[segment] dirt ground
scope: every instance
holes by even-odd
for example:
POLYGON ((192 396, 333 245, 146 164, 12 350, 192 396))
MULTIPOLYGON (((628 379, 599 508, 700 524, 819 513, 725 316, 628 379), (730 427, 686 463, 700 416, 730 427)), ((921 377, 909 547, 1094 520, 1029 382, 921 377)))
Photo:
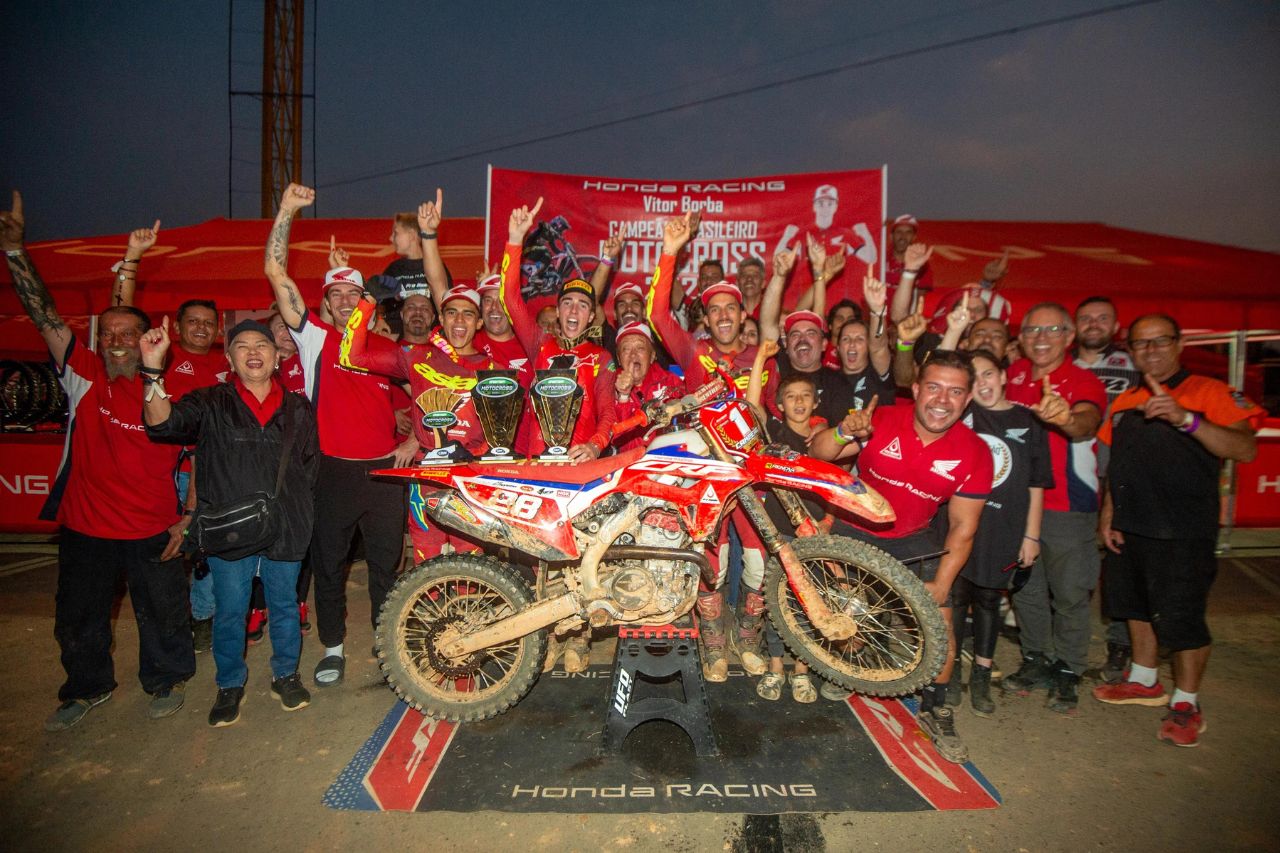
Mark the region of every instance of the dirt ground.
MULTIPOLYGON (((118 691, 75 728, 57 735, 43 732, 42 721, 54 708, 62 674, 52 633, 55 569, 52 545, 0 543, 0 649, 9 686, 0 708, 0 845, 5 850, 362 849, 502 850, 843 851, 858 849, 1003 851, 1156 850, 1274 850, 1280 848, 1280 690, 1280 534, 1239 538, 1231 557, 1222 559, 1210 611, 1216 645, 1202 697, 1209 728, 1197 749, 1176 749, 1156 741, 1160 709, 1104 706, 1085 695, 1076 718, 1053 715, 1037 697, 1002 702, 995 719, 983 720, 961 709, 957 721, 976 764, 1001 792, 1005 804, 995 811, 789 815, 776 820, 737 815, 518 815, 500 812, 411 814, 334 811, 321 804, 322 795, 393 704, 372 660, 365 577, 359 565, 352 574, 348 677, 341 687, 314 691, 312 706, 288 715, 269 694, 268 645, 250 648, 250 680, 241 721, 228 729, 209 729, 205 720, 214 696, 213 661, 203 653, 181 713, 160 722, 146 719, 147 698, 136 683, 137 631, 126 599, 115 626, 118 691)), ((313 636, 304 643, 302 670, 308 676, 322 652, 313 636)), ((1016 665, 1016 648, 1002 641, 996 659, 1007 672, 1016 665)), ((1100 636, 1095 636, 1094 659, 1103 657, 1100 636)))

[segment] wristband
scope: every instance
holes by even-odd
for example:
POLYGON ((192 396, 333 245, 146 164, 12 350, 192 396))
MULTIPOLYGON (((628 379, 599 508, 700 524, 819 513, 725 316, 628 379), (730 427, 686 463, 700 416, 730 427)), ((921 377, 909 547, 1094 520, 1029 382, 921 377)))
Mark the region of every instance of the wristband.
POLYGON ((195 509, 183 509, 183 516, 194 516, 195 512, 195 509))
POLYGON ((841 447, 846 446, 852 442, 853 438, 845 436, 842 432, 839 425, 837 425, 834 430, 833 439, 841 447))
POLYGON ((1193 412, 1188 412, 1188 419, 1184 420, 1183 424, 1177 428, 1185 434, 1191 434, 1195 432, 1201 424, 1201 419, 1199 415, 1193 412))
POLYGON ((612 267, 615 265, 615 261, 610 258, 606 256, 601 258, 600 263, 608 267, 612 267))
POLYGON ((420 229, 419 234, 420 238, 424 240, 437 240, 437 233, 428 233, 420 229))
POLYGON ((136 264, 140 262, 141 258, 130 258, 126 257, 122 259, 121 263, 134 263, 136 264))
POLYGON ((1031 541, 1037 544, 1041 544, 1041 540, 1035 537, 1028 535, 1024 535, 1024 539, 1031 541))
POLYGON ((24 248, 19 248, 18 249, 6 250, 6 257, 18 257, 26 253, 24 248))
POLYGON ((164 368, 155 368, 141 365, 136 369, 141 373, 153 376, 163 376, 164 372, 164 368))
POLYGON ((914 341, 900 341, 897 342, 896 347, 900 352, 911 352, 914 347, 914 341))
POLYGON ((905 268, 901 274, 900 278, 904 278, 909 276, 914 278, 918 276, 919 272, 918 270, 906 270, 905 268))

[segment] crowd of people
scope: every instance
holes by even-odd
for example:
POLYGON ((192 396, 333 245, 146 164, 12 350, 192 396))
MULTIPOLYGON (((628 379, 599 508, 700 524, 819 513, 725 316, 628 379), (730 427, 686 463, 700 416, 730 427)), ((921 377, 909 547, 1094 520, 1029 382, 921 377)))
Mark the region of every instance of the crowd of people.
MULTIPOLYGON (((646 434, 614 430, 643 404, 677 397, 719 375, 757 409, 772 441, 852 469, 892 505, 897 520, 884 530, 859 527, 809 500, 818 527, 872 543, 902 561, 923 583, 952 629, 946 665, 920 697, 918 722, 948 761, 968 760, 954 712, 966 704, 981 717, 1040 691, 1050 712, 1078 714, 1081 678, 1092 672, 1098 702, 1166 707, 1157 736, 1178 746, 1196 746, 1205 725, 1198 694, 1211 646, 1204 610, 1214 575, 1219 463, 1252 458, 1263 411, 1229 386, 1183 369, 1180 323, 1164 313, 1130 318, 1125 336, 1113 302, 1101 294, 1070 308, 1050 301, 1025 308, 1014 331, 1005 257, 987 264, 982 281, 935 295, 930 250, 909 214, 890 221, 884 281, 859 251, 868 235, 789 235, 770 259, 704 260, 685 286, 679 276, 700 223, 692 213, 663 223, 660 259, 650 282, 615 275, 625 240, 603 234, 601 260, 589 277, 564 280, 551 305, 536 313, 521 294, 521 254, 543 200, 512 210, 502 258, 470 281, 454 280, 438 246, 443 194, 391 223, 396 261, 368 279, 335 242, 319 305, 308 305, 288 270, 290 224, 316 193, 294 184, 285 190, 265 248, 264 321, 245 320, 220 335, 216 304, 192 299, 158 326, 132 300, 160 223, 131 233, 92 352, 62 321, 24 246, 21 196, 0 217, 0 241, 19 297, 48 346, 70 402, 68 449, 47 509, 61 524, 55 630, 66 678, 47 730, 71 728, 115 690, 109 613, 117 576, 125 571, 139 628, 140 679, 154 719, 181 709, 198 653, 212 649, 218 691, 208 719, 214 727, 237 722, 247 677, 246 640, 271 636, 271 690, 289 712, 312 701, 298 670, 311 583, 322 654, 311 680, 326 689, 345 680, 347 569, 357 529, 363 542, 373 620, 407 559, 413 562, 484 547, 428 519, 419 490, 369 478, 369 471, 490 450, 469 396, 478 369, 513 369, 526 387, 539 369, 572 370, 584 399, 563 458, 578 463, 644 445, 646 434), (1009 604, 1017 621, 1021 665, 1001 679, 993 657, 1009 604), (1102 577, 1107 656, 1090 670, 1091 596, 1102 577), (1173 694, 1159 683, 1159 649, 1173 653, 1173 694), (782 305, 797 269, 806 285, 792 311, 782 305), (862 297, 826 304, 832 284, 862 297)), ((723 682, 733 662, 754 678, 761 698, 844 701, 848 692, 816 680, 800 662, 787 674, 784 647, 768 625, 762 588, 766 553, 752 526, 736 516, 709 546, 713 576, 702 577, 696 606, 705 679, 723 682)), ((591 660, 591 633, 586 628, 552 645, 545 664, 581 672, 591 660)), ((526 412, 513 447, 523 457, 547 451, 544 434, 526 412)), ((833 200, 835 188, 821 188, 814 206, 833 200)))

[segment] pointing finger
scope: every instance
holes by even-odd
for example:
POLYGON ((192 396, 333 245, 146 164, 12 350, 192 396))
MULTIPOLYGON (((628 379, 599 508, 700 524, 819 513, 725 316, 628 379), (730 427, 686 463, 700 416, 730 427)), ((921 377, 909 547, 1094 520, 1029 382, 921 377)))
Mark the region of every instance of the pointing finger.
POLYGON ((878 404, 878 394, 874 394, 867 406, 864 410, 868 418, 873 414, 875 409, 878 404))
POLYGON ((1051 396, 1054 392, 1051 383, 1050 378, 1047 374, 1043 380, 1043 397, 1051 396))
POLYGON ((1154 395, 1157 396, 1167 396, 1167 393, 1162 385, 1149 374, 1143 373, 1144 379, 1154 395))
POLYGON ((22 196, 18 190, 14 189, 12 192, 12 198, 11 211, 12 215, 18 218, 21 218, 23 210, 22 196))
POLYGON ((159 233, 161 225, 161 219, 156 219, 152 227, 152 231, 153 235, 157 235, 159 233))
POLYGON ((539 196, 535 205, 533 209, 528 213, 531 219, 535 217, 540 210, 543 204, 544 200, 542 196, 539 196))
POLYGON ((435 203, 437 211, 441 210, 442 206, 442 188, 438 187, 436 191, 436 201, 435 203))

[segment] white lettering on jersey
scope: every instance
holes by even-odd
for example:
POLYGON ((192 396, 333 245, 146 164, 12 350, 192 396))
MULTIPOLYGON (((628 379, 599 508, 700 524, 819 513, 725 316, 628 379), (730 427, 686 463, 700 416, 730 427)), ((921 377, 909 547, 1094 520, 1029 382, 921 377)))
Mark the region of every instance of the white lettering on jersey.
POLYGON ((185 375, 194 376, 195 372, 194 367, 190 361, 186 361, 174 368, 174 371, 185 375))
POLYGON ((895 436, 889 444, 880 451, 880 454, 896 460, 902 460, 902 453, 899 439, 895 436))
POLYGON ((934 460, 930 471, 954 482, 955 479, 950 472, 954 470, 959 465, 961 460, 934 460))

